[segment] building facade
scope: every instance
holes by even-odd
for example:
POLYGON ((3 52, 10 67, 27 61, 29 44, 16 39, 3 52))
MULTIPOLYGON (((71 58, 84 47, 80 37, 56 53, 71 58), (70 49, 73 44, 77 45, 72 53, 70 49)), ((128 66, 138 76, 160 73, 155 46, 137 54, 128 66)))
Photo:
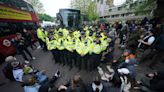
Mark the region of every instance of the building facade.
POLYGON ((116 6, 112 5, 112 6, 107 5, 109 6, 104 8, 102 3, 98 8, 99 8, 99 12, 98 12, 100 16, 100 18, 102 18, 110 22, 119 21, 130 20, 137 19, 141 19, 145 17, 145 16, 147 17, 151 17, 151 16, 150 14, 140 15, 135 15, 134 10, 134 6, 135 6, 142 3, 144 0, 139 0, 135 1, 131 0, 126 0, 126 2, 124 4, 116 6))

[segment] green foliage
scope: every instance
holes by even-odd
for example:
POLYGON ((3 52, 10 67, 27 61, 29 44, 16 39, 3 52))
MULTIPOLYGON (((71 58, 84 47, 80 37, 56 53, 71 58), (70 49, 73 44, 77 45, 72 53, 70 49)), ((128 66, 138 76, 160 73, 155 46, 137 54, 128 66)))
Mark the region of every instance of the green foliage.
POLYGON ((43 4, 38 0, 27 0, 27 2, 33 6, 35 11, 38 13, 43 13, 45 11, 43 7, 43 4))
POLYGON ((89 20, 97 20, 95 19, 99 18, 98 14, 96 10, 96 4, 97 3, 93 2, 89 4, 87 13, 85 14, 87 15, 89 20))
POLYGON ((91 21, 91 20, 95 20, 99 17, 97 13, 97 10, 95 9, 97 9, 95 1, 91 0, 72 0, 71 3, 71 8, 80 10, 82 14, 84 14, 86 18, 87 19, 91 21))
POLYGON ((53 23, 54 19, 54 18, 46 14, 38 14, 39 18, 39 21, 52 21, 53 23))
POLYGON ((136 6, 135 7, 135 13, 136 15, 143 14, 150 14, 152 10, 154 10, 156 7, 156 2, 155 4, 156 0, 143 0, 145 1, 141 3, 136 6))

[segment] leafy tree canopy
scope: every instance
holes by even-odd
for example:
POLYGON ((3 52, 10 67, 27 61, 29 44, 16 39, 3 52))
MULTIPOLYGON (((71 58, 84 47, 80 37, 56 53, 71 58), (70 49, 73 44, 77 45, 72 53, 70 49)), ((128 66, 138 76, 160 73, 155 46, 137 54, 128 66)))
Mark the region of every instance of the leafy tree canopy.
POLYGON ((52 21, 53 23, 54 19, 54 18, 49 15, 45 14, 38 14, 39 20, 40 21, 52 21))

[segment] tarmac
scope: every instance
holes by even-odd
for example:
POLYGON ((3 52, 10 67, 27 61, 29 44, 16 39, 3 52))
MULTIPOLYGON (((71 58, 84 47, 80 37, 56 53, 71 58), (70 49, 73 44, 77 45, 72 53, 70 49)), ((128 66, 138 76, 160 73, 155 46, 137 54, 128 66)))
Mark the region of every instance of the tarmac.
MULTIPOLYGON (((80 71, 76 68, 75 67, 70 70, 68 66, 64 66, 61 64, 55 63, 55 62, 52 56, 51 52, 47 51, 48 52, 44 52, 42 49, 38 49, 32 50, 30 47, 29 49, 32 54, 32 55, 36 57, 36 60, 30 61, 30 64, 34 67, 39 70, 45 70, 48 77, 52 77, 58 69, 61 73, 61 77, 56 81, 55 86, 59 86, 59 85, 67 83, 68 81, 72 79, 74 75, 79 74, 80 74, 85 84, 86 83, 90 83, 92 82, 94 77, 98 75, 99 75, 96 68, 94 71, 88 72, 84 70, 80 70, 80 71)), ((2 67, 3 69, 4 65, 5 64, 0 65, 0 92, 23 92, 23 88, 21 87, 20 83, 16 82, 12 82, 5 78, 2 72, 2 67)), ((144 64, 140 65, 141 66, 136 66, 137 70, 137 76, 145 74, 156 70, 152 70, 147 67, 147 63, 144 64)), ((114 58, 117 59, 121 54, 123 50, 122 51, 119 47, 118 49, 118 41, 116 41, 115 49, 114 54, 114 58)), ((162 67, 164 64, 164 63, 161 63, 157 65, 156 68, 158 70, 164 69, 164 67, 162 67)), ((16 55, 17 60, 21 62, 24 62, 24 60, 21 55, 16 55)), ((131 92, 140 92, 138 91, 134 91, 134 90, 131 92)))

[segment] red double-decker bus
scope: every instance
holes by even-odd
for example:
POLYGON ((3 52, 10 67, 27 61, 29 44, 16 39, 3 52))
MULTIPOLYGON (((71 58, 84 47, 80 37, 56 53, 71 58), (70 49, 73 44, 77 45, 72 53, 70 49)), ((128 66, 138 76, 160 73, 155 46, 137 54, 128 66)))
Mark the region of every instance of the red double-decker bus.
POLYGON ((30 29, 31 30, 30 32, 33 38, 34 39, 35 39, 34 34, 35 33, 34 30, 36 29, 38 22, 38 18, 32 6, 28 3, 22 0, 1 0, 0 3, 0 63, 4 61, 5 57, 9 56, 10 55, 14 55, 16 53, 16 49, 14 47, 11 43, 11 40, 15 37, 17 32, 18 32, 22 33, 24 28, 30 29))

